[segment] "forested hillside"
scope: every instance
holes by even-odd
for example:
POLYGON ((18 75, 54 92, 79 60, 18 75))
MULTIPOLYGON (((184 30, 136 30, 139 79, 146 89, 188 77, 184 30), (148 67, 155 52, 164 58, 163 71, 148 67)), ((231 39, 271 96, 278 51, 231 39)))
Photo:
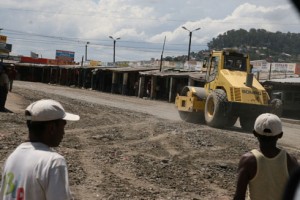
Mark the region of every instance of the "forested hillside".
POLYGON ((277 62, 284 61, 299 61, 300 49, 300 33, 295 33, 269 32, 263 29, 251 29, 247 31, 243 29, 237 30, 230 30, 212 39, 212 41, 208 43, 209 50, 214 49, 233 48, 237 48, 242 51, 250 54, 251 60, 256 59, 269 59, 277 62))
MULTIPOLYGON (((253 29, 253 28, 248 31, 243 29, 235 30, 230 30, 224 33, 219 35, 207 44, 208 48, 207 50, 196 52, 191 52, 191 60, 202 60, 205 52, 212 50, 220 50, 226 48, 235 48, 242 52, 248 53, 251 60, 255 60, 264 59, 270 62, 300 62, 300 33, 295 33, 269 32, 263 29, 253 29)), ((167 57, 163 60, 176 61, 184 61, 188 59, 186 55, 175 57, 167 57)))

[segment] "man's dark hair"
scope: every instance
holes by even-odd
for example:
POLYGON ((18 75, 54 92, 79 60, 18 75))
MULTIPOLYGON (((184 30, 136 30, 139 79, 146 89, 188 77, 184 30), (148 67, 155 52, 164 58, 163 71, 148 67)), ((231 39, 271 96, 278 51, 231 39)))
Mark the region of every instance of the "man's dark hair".
POLYGON ((45 121, 41 122, 39 121, 35 121, 27 120, 27 126, 30 134, 32 134, 36 136, 39 136, 40 135, 45 131, 47 123, 49 122, 45 121))
MULTIPOLYGON (((259 141, 265 143, 271 142, 273 141, 277 141, 279 139, 279 135, 281 134, 279 134, 275 136, 271 136, 261 135, 254 130, 253 132, 256 136, 259 141)), ((271 130, 269 129, 265 129, 264 132, 271 133, 271 130)))
MULTIPOLYGON (((29 136, 34 136, 36 138, 41 138, 43 133, 45 130, 48 123, 53 122, 59 121, 59 118, 58 120, 46 121, 35 121, 27 120, 26 123, 28 128, 29 134, 29 136)), ((31 116, 31 114, 27 111, 25 111, 25 116, 31 116)))

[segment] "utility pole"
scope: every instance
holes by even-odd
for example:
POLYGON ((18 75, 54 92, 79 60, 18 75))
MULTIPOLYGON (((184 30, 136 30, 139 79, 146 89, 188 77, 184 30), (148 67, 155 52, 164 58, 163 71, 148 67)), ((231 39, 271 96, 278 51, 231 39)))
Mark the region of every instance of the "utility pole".
POLYGON ((163 56, 165 44, 166 38, 166 37, 165 35, 163 47, 161 55, 160 69, 161 72, 162 68, 163 56))
POLYGON ((184 26, 181 27, 189 32, 189 41, 188 56, 188 62, 190 59, 190 54, 191 44, 192 32, 196 31, 201 29, 202 28, 197 28, 191 31, 184 26))
POLYGON ((87 61, 87 47, 89 43, 90 45, 90 42, 86 42, 85 49, 85 61, 87 61))
POLYGON ((108 37, 111 38, 113 41, 113 63, 115 66, 115 52, 116 40, 122 39, 119 37, 115 39, 111 36, 108 37))

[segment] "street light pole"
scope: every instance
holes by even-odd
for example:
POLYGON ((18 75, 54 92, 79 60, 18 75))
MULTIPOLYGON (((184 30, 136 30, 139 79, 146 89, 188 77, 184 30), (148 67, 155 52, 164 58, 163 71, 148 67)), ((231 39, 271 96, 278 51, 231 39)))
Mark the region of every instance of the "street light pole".
POLYGON ((108 37, 111 38, 113 41, 113 62, 115 65, 115 52, 116 40, 122 39, 119 37, 115 39, 111 36, 108 37))
POLYGON ((91 42, 87 42, 85 46, 85 61, 87 61, 87 45, 91 42))
POLYGON ((196 31, 201 29, 202 28, 198 28, 191 31, 184 26, 181 27, 189 32, 189 41, 188 56, 188 62, 190 59, 190 54, 191 44, 192 32, 196 31))

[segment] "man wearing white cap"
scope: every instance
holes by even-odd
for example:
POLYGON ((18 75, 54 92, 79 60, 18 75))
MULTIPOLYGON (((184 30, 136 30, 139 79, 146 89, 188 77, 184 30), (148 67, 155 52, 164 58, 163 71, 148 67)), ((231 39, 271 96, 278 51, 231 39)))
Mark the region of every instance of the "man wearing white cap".
POLYGON ((240 160, 238 168, 238 173, 236 193, 235 192, 234 200, 241 200, 245 199, 247 188, 249 189, 249 195, 251 200, 273 200, 282 199, 285 186, 290 175, 298 166, 297 160, 286 152, 286 151, 277 147, 277 140, 283 136, 282 126, 281 121, 278 116, 268 113, 259 115, 255 122, 253 133, 259 142, 259 149, 255 149, 243 155, 240 160))
POLYGON ((25 111, 25 115, 27 120, 27 125, 29 132, 29 142, 21 143, 8 158, 6 161, 3 169, 0 193, 0 199, 7 200, 15 199, 22 200, 65 200, 72 199, 70 192, 68 178, 68 172, 66 162, 64 157, 54 151, 51 147, 58 147, 65 133, 64 128, 66 124, 66 121, 76 121, 81 118, 77 115, 67 113, 59 102, 50 99, 46 100, 40 100, 33 103, 28 106, 25 111))

